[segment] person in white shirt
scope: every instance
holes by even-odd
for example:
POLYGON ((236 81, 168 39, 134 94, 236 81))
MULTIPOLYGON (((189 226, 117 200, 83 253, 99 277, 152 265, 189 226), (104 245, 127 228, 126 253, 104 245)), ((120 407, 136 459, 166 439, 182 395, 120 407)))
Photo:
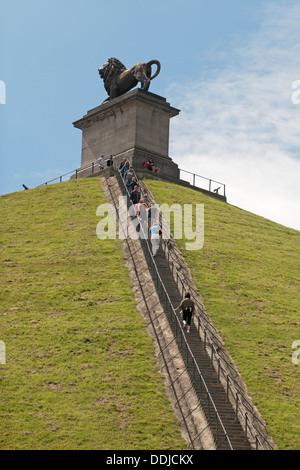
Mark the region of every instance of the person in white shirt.
POLYGON ((102 154, 101 156, 97 161, 99 165, 99 169, 101 170, 104 169, 104 157, 102 154))
POLYGON ((152 225, 149 230, 149 235, 152 246, 152 249, 153 255, 154 257, 157 253, 159 249, 161 236, 162 235, 162 231, 159 225, 155 223, 155 224, 152 225))

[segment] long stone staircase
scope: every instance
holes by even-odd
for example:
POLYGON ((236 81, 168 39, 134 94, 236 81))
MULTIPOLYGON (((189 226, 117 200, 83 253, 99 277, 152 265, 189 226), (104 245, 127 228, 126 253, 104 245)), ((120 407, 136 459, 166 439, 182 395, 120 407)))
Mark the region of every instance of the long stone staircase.
MULTIPOLYGON (((158 357, 163 371, 168 373, 168 387, 171 392, 173 404, 182 424, 182 431, 190 448, 199 449, 228 449, 233 450, 272 449, 263 423, 257 412, 252 406, 248 398, 243 396, 244 390, 234 370, 224 368, 228 355, 222 346, 222 342, 202 310, 201 299, 196 299, 197 293, 187 273, 187 269, 177 257, 178 249, 175 242, 171 240, 169 251, 167 242, 153 259, 149 242, 141 239, 133 240, 129 238, 125 240, 127 257, 137 299, 147 323, 158 344, 158 357), (189 335, 183 328, 182 319, 174 310, 180 303, 184 290, 192 291, 198 310, 197 318, 192 326, 189 335), (237 393, 234 397, 233 389, 237 393)), ((119 172, 114 176, 101 179, 108 201, 113 203, 118 212, 119 196, 127 196, 125 187, 119 172)), ((151 201, 155 202, 152 194, 144 183, 140 181, 141 190, 151 201)), ((126 215, 130 221, 132 216, 126 215)))

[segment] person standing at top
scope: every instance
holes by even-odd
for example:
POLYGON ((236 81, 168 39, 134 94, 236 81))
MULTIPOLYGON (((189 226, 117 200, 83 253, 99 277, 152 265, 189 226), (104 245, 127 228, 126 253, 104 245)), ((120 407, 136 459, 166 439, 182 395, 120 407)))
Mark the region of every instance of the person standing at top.
POLYGON ((195 311, 195 306, 194 302, 190 299, 190 294, 186 292, 184 300, 182 300, 180 304, 175 310, 175 311, 182 310, 183 314, 183 327, 187 329, 187 333, 190 333, 190 329, 192 317, 194 317, 195 311))
POLYGON ((97 161, 99 165, 99 169, 101 170, 104 169, 104 155, 101 155, 101 156, 97 161))

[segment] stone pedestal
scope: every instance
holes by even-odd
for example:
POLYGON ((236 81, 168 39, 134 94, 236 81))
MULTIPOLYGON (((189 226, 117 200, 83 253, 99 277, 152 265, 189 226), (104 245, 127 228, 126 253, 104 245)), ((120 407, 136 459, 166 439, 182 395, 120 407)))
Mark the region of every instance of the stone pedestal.
POLYGON ((180 110, 170 106, 163 97, 142 90, 138 88, 91 110, 82 118, 72 124, 82 130, 82 149, 81 168, 95 161, 102 155, 106 157, 113 155, 118 164, 125 156, 137 172, 143 171, 142 162, 149 157, 153 159, 154 165, 160 169, 160 174, 173 179, 179 179, 179 171, 178 167, 169 156, 169 136, 170 118, 179 114, 180 110))

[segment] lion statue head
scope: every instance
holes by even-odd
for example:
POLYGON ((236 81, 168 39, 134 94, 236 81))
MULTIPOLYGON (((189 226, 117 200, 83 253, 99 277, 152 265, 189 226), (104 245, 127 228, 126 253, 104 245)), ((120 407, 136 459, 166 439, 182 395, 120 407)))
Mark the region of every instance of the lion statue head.
POLYGON ((124 64, 117 59, 115 58, 109 58, 107 63, 105 63, 102 67, 98 69, 100 77, 103 79, 105 89, 109 95, 110 85, 112 78, 124 71, 126 70, 126 68, 124 64))

